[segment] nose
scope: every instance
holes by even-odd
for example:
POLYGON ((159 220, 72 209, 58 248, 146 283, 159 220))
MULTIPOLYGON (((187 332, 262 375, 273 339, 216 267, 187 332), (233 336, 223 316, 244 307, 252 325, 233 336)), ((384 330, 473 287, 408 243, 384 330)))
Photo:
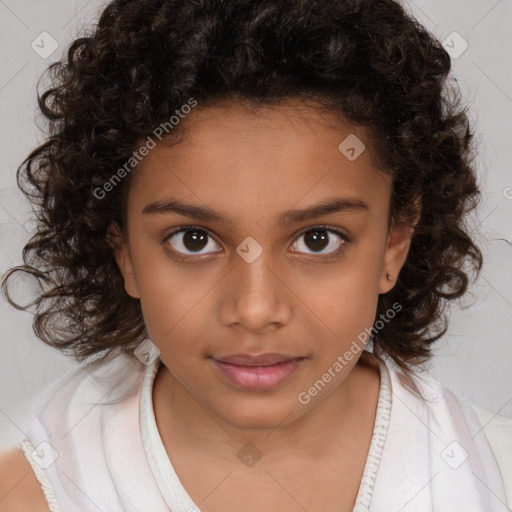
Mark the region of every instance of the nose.
POLYGON ((253 262, 249 263, 236 256, 239 260, 234 263, 232 268, 225 278, 219 314, 221 322, 225 325, 230 327, 237 326, 253 333, 275 329, 289 323, 292 313, 291 297, 292 293, 287 285, 283 270, 269 259, 264 252, 253 262))

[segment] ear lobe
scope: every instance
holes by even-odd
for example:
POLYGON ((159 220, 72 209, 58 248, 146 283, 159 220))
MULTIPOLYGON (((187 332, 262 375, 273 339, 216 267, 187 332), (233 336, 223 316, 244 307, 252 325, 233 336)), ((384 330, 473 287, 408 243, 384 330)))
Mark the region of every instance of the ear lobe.
POLYGON ((409 251, 412 237, 414 233, 414 227, 404 224, 397 224, 393 223, 389 233, 384 258, 384 264, 380 280, 379 291, 380 295, 386 293, 394 287, 399 273, 405 262, 409 251), (391 280, 386 276, 391 275, 391 280))
POLYGON ((140 296, 137 285, 130 253, 127 241, 117 224, 112 223, 109 228, 107 238, 109 244, 113 250, 115 260, 124 280, 124 286, 127 293, 133 298, 140 298, 140 296))

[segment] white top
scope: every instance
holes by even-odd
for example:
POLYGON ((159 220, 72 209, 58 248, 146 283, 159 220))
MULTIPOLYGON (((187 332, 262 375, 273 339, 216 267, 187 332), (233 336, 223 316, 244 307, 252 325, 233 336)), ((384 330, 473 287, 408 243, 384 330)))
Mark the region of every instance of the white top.
MULTIPOLYGON (((43 489, 51 512, 149 512, 200 512, 201 506, 193 502, 181 483, 166 452, 155 421, 152 396, 154 379, 161 363, 159 357, 147 367, 135 358, 122 354, 93 371, 84 368, 70 371, 49 387, 38 398, 24 430, 27 436, 20 444, 43 489)), ((504 466, 509 472, 512 454, 502 457, 499 467, 476 414, 471 407, 427 375, 406 377, 389 358, 380 358, 365 350, 360 357, 379 371, 381 383, 372 438, 353 512, 426 511, 508 512, 503 474, 510 490, 512 474, 503 472, 504 466)), ((507 430, 499 429, 505 443, 512 447, 512 421, 507 430)))

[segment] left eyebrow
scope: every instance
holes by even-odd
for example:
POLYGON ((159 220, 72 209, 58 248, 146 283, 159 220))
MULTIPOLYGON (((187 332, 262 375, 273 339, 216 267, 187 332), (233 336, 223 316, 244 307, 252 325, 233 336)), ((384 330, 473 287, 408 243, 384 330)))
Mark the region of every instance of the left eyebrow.
POLYGON ((320 203, 310 206, 304 209, 291 209, 284 212, 278 216, 277 225, 286 225, 299 222, 329 214, 341 212, 360 212, 369 211, 369 207, 367 203, 357 198, 337 197, 324 200, 320 203))
MULTIPOLYGON (((278 215, 276 223, 279 225, 287 225, 318 217, 324 215, 342 212, 362 212, 370 210, 368 204, 357 198, 339 197, 335 197, 324 200, 320 203, 309 206, 303 209, 293 209, 287 210, 278 215)), ((218 212, 208 207, 184 203, 174 199, 152 202, 143 208, 142 213, 147 214, 170 213, 177 213, 192 218, 205 221, 216 221, 228 226, 233 226, 234 222, 230 219, 218 212)))

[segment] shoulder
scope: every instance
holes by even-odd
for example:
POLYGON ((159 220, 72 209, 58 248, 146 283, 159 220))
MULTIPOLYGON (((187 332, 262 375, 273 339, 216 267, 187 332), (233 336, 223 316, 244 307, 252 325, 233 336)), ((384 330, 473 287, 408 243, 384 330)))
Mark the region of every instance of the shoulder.
MULTIPOLYGON (((36 396, 31 404, 30 410, 23 426, 27 439, 19 445, 0 452, 0 512, 48 512, 50 508, 56 509, 56 505, 51 507, 43 490, 44 485, 52 487, 53 482, 49 481, 43 485, 39 481, 45 475, 37 475, 27 457, 30 449, 42 442, 62 438, 65 433, 70 431, 78 419, 84 417, 87 411, 88 426, 96 424, 100 429, 99 419, 104 412, 96 408, 96 416, 89 412, 92 404, 98 404, 105 400, 107 404, 119 402, 126 396, 136 391, 143 365, 129 357, 118 357, 106 364, 95 366, 82 365, 71 369, 49 385, 36 396)), ((59 452, 66 452, 74 447, 63 442, 59 444, 54 442, 59 452)), ((76 440, 71 435, 65 438, 68 443, 75 442, 76 447, 76 440)))
POLYGON ((21 448, 16 447, 0 453, 0 512, 48 512, 48 505, 44 493, 30 464, 26 458, 21 448))
POLYGON ((63 496, 61 483, 57 475, 62 463, 61 455, 73 453, 73 465, 67 468, 80 476, 85 465, 92 467, 104 454, 98 450, 105 437, 116 440, 116 436, 126 428, 131 436, 138 425, 136 421, 137 401, 141 378, 146 367, 137 359, 129 357, 119 357, 100 365, 82 365, 71 369, 45 388, 33 399, 22 426, 25 438, 19 445, 0 452, 0 512, 46 512, 59 509, 63 496), (48 443, 56 454, 55 469, 48 471, 39 466, 30 454, 42 443, 48 443), (83 442, 85 432, 87 443, 83 442))
POLYGON ((420 375, 414 375, 410 381, 402 377, 402 384, 408 391, 416 396, 415 391, 419 391, 420 398, 416 399, 415 403, 423 403, 424 409, 428 411, 428 415, 432 420, 429 426, 434 429, 440 438, 449 439, 459 439, 461 445, 479 459, 481 464, 489 474, 493 473, 497 477, 500 473, 508 503, 512 504, 512 427, 512 420, 477 406, 446 388, 436 379, 427 373, 420 375), (498 473, 490 468, 495 465, 498 473), (412 379, 414 385, 410 385, 412 379))
POLYGON ((504 417, 485 409, 472 404, 472 407, 479 419, 486 436, 495 456, 502 474, 509 503, 512 505, 512 419, 504 417))

